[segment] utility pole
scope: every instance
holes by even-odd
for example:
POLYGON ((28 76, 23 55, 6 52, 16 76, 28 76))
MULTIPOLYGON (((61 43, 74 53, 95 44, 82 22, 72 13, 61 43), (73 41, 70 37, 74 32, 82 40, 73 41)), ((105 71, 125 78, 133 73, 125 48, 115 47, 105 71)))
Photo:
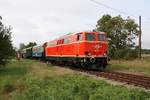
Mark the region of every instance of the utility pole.
POLYGON ((140 60, 142 56, 141 55, 142 48, 141 47, 141 32, 142 34, 141 27, 141 16, 139 16, 139 58, 140 60))

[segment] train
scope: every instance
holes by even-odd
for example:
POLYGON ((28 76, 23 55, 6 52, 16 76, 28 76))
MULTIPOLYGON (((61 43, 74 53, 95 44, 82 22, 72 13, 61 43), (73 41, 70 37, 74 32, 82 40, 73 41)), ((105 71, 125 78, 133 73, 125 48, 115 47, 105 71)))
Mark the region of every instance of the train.
POLYGON ((51 41, 45 42, 43 45, 26 48, 22 50, 22 56, 25 58, 36 58, 44 60, 53 64, 53 63, 68 64, 78 67, 81 67, 91 69, 99 69, 106 68, 108 61, 108 48, 107 37, 105 32, 75 32, 77 33, 67 34, 51 41))

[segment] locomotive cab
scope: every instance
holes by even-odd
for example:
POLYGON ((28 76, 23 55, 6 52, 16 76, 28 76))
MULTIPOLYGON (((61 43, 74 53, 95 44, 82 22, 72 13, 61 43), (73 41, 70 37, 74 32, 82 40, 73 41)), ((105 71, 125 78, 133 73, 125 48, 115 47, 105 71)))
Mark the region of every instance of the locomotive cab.
POLYGON ((78 40, 77 48, 78 56, 82 57, 83 59, 80 61, 85 64, 82 64, 86 66, 89 65, 91 67, 92 64, 93 68, 97 68, 95 69, 105 67, 107 64, 107 55, 108 45, 106 39, 106 33, 102 32, 85 32, 83 33, 79 33, 77 36, 77 42, 78 40))
POLYGON ((92 32, 94 33, 85 33, 85 42, 86 40, 85 48, 86 52, 85 50, 85 55, 90 56, 98 57, 102 57, 107 56, 107 48, 108 50, 106 39, 106 34, 104 33, 92 32))

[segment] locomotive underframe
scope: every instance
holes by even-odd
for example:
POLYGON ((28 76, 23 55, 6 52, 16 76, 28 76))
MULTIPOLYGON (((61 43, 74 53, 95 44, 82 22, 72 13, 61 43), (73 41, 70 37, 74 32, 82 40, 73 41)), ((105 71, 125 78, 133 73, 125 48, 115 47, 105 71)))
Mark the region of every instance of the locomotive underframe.
POLYGON ((105 68, 107 64, 107 57, 60 57, 48 56, 50 57, 46 57, 46 61, 50 61, 52 63, 57 62, 55 63, 64 64, 72 65, 76 67, 82 67, 92 69, 98 69, 105 68))

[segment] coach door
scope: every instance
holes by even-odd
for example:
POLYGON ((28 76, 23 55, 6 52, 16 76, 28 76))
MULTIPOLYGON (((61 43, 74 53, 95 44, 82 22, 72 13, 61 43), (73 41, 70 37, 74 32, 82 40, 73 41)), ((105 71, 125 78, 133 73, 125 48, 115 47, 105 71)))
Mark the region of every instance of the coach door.
POLYGON ((79 56, 80 54, 80 46, 81 42, 83 39, 83 35, 84 34, 81 33, 77 34, 77 38, 76 51, 76 56, 79 56))

